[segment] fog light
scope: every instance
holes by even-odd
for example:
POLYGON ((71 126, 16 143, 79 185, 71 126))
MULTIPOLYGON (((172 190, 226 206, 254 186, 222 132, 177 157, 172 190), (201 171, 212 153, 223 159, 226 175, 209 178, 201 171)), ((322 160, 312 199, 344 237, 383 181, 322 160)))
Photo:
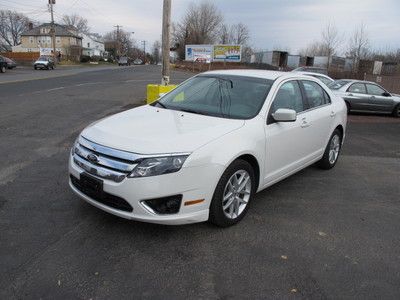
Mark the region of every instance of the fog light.
POLYGON ((175 196, 163 197, 164 198, 151 199, 142 201, 142 203, 145 207, 147 209, 153 213, 158 214, 174 214, 178 213, 181 205, 182 199, 182 195, 173 195, 175 196))

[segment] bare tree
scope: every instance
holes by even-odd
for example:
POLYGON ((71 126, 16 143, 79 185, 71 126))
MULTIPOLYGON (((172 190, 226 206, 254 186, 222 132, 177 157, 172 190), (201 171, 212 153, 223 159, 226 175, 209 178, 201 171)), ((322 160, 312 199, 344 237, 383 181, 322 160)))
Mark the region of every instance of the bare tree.
POLYGON ((71 26, 75 27, 78 31, 79 32, 84 33, 88 33, 90 32, 90 28, 88 25, 88 20, 76 14, 71 14, 73 15, 63 15, 62 19, 62 23, 67 26, 71 26))
POLYGON ((119 31, 115 30, 112 31, 105 34, 103 37, 104 42, 105 42, 112 47, 107 50, 113 52, 114 56, 117 56, 118 54, 122 56, 129 55, 127 56, 132 56, 132 54, 137 47, 134 40, 131 37, 131 33, 120 29, 119 31))
POLYGON ((299 52, 300 55, 305 56, 327 56, 329 52, 324 44, 320 42, 316 41, 314 41, 306 46, 306 48, 301 49, 299 52))
POLYGON ((246 25, 242 23, 237 23, 239 24, 236 24, 231 27, 231 43, 239 45, 247 45, 247 44, 250 39, 250 32, 247 26, 248 25, 246 25))
POLYGON ((231 33, 231 28, 230 26, 226 24, 222 24, 221 26, 219 35, 220 35, 219 39, 219 43, 223 44, 227 44, 231 43, 232 38, 231 33))
POLYGON ((340 44, 342 40, 341 35, 340 37, 339 32, 335 25, 328 23, 321 33, 322 41, 322 45, 321 43, 322 48, 325 52, 325 55, 329 57, 329 58, 337 53, 338 47, 340 44))
POLYGON ((0 10, 0 45, 13 46, 17 46, 20 42, 20 38, 21 34, 29 28, 30 19, 24 15, 20 13, 14 11, 4 10, 0 10))
POLYGON ((182 21, 177 23, 173 24, 173 34, 172 39, 177 48, 180 57, 184 58, 184 49, 186 44, 211 44, 217 41, 220 32, 220 28, 222 24, 223 18, 217 7, 213 3, 206 1, 199 3, 191 3, 182 21))
POLYGON ((160 61, 160 55, 162 48, 161 50, 161 45, 160 41, 156 40, 153 45, 152 48, 152 53, 153 59, 155 64, 158 64, 160 61))
POLYGON ((347 53, 349 56, 354 58, 354 70, 357 70, 358 68, 359 63, 360 59, 363 59, 367 57, 369 53, 369 44, 368 33, 367 33, 365 24, 361 23, 357 28, 355 28, 349 40, 348 49, 348 53, 347 53))

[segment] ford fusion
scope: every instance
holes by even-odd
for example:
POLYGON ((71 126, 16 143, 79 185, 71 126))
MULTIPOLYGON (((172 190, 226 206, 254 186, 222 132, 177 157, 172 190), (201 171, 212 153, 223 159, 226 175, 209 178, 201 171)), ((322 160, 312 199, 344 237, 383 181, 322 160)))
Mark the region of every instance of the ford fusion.
POLYGON ((245 215, 254 198, 255 193, 314 163, 325 169, 335 167, 345 135, 347 116, 346 106, 342 98, 336 96, 316 78, 299 74, 256 70, 210 71, 193 77, 154 103, 122 112, 93 123, 83 130, 73 145, 69 162, 70 186, 75 193, 94 206, 118 216, 140 221, 164 224, 183 224, 208 221, 223 227, 232 225, 240 221, 245 215))

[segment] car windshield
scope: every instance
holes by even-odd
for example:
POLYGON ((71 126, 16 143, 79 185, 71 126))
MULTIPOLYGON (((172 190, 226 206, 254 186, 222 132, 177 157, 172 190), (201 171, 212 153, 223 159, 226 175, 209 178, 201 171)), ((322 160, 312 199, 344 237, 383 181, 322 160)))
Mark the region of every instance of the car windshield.
POLYGON ((40 56, 38 60, 39 61, 47 61, 48 59, 48 57, 44 56, 40 56))
POLYGON ((339 80, 335 81, 329 84, 328 87, 333 90, 337 90, 344 86, 345 85, 351 81, 348 80, 339 80))
POLYGON ((154 104, 170 109, 200 114, 226 118, 241 119, 247 119, 252 118, 257 115, 261 108, 274 81, 265 79, 249 77, 228 75, 200 75, 190 79, 171 92, 164 96, 154 104))

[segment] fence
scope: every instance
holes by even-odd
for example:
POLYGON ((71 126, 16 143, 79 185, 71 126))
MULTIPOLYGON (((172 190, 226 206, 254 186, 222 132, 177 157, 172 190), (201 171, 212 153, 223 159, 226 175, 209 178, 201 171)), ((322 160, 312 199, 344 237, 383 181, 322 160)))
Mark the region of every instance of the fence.
POLYGON ((12 59, 19 63, 31 63, 35 61, 39 56, 39 52, 7 52, 5 53, 1 53, 2 56, 12 59))

